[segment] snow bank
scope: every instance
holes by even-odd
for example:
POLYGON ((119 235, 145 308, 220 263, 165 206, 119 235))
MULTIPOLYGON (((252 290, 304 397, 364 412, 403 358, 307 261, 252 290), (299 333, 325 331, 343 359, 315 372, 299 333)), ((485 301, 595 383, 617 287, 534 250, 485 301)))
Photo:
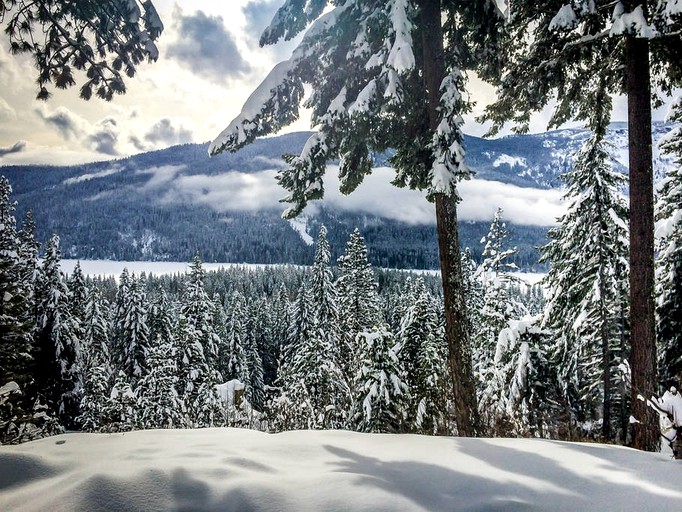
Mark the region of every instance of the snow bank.
POLYGON ((679 487, 682 466, 665 455, 640 452, 616 446, 566 443, 526 439, 477 439, 352 433, 337 431, 299 431, 271 434, 235 429, 138 431, 122 434, 66 434, 16 446, 0 448, 0 509, 4 511, 92 510, 353 511, 594 510, 607 511, 682 510, 682 491, 679 487))

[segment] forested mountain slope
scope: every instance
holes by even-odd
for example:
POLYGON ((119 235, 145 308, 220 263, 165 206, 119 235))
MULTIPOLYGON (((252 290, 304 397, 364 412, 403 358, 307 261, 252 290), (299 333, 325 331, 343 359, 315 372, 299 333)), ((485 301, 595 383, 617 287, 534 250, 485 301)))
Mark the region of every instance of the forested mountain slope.
MULTIPOLYGON (((435 227, 428 214, 412 219, 407 205, 395 205, 404 212, 384 212, 376 205, 367 209, 356 204, 372 202, 372 184, 363 192, 368 198, 349 203, 336 192, 336 183, 327 184, 328 195, 336 194, 336 200, 326 201, 305 211, 302 218, 289 223, 279 217, 284 206, 278 202, 286 193, 276 185, 276 171, 286 166, 281 157, 285 153, 298 153, 310 134, 304 131, 259 140, 236 153, 208 158, 205 144, 184 144, 119 160, 64 167, 46 166, 17 166, 0 168, 12 185, 20 219, 26 210, 33 210, 41 242, 56 232, 61 238, 64 258, 107 258, 125 260, 189 260, 198 252, 205 261, 308 264, 312 259, 311 242, 323 222, 327 226, 332 246, 339 247, 356 226, 365 234, 372 263, 386 267, 437 268, 438 262, 435 227)), ((589 134, 583 129, 567 129, 540 134, 511 136, 498 139, 465 138, 468 162, 475 173, 475 180, 491 189, 489 211, 496 209, 495 194, 509 194, 510 187, 499 193, 500 182, 527 190, 545 190, 562 186, 559 176, 570 169, 574 153, 589 134)), ((546 243, 546 225, 551 221, 516 222, 510 217, 511 241, 518 246, 517 265, 528 270, 537 265, 537 246, 546 243)), ((471 248, 475 259, 480 258, 480 238, 487 232, 492 215, 468 219, 464 212, 460 226, 463 245, 471 248)), ((624 124, 612 124, 609 139, 613 143, 617 169, 625 172, 627 135, 624 124)), ((377 167, 387 166, 390 153, 373 155, 377 167)), ((670 124, 655 124, 656 141, 670 129, 670 124)), ((657 173, 662 174, 669 163, 658 158, 657 173)), ((423 209, 427 208, 416 194, 409 199, 423 209)), ((387 176, 384 187, 389 188, 387 176)))

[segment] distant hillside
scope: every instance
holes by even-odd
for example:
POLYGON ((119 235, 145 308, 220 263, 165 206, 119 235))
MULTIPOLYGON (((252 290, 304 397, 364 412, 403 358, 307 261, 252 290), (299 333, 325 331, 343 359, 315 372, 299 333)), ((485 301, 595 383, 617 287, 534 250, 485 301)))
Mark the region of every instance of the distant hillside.
MULTIPOLYGON (((128 260, 189 260, 198 252, 205 261, 269 263, 288 262, 306 264, 311 262, 313 253, 310 243, 322 223, 326 224, 335 256, 342 252, 349 233, 357 226, 366 238, 372 262, 383 267, 434 268, 438 266, 435 226, 428 224, 411 224, 386 216, 336 209, 326 204, 315 207, 293 222, 282 221, 280 214, 284 207, 275 201, 285 193, 275 187, 274 173, 285 166, 281 158, 283 153, 298 153, 310 134, 301 132, 258 140, 236 153, 209 158, 205 144, 184 144, 115 161, 65 167, 45 166, 16 166, 0 168, 0 174, 7 176, 14 188, 19 218, 30 208, 37 221, 39 240, 44 241, 53 233, 60 234, 64 258, 106 258, 128 260), (242 189, 247 191, 235 202, 234 195, 242 189)), ((571 169, 573 155, 589 134, 584 130, 570 129, 535 135, 513 136, 491 140, 465 137, 468 163, 476 173, 476 178, 536 189, 560 187, 560 175, 571 169)), ((534 248, 545 243, 546 227, 511 224, 512 242, 519 248, 518 265, 529 270, 535 267, 538 255, 534 248)), ((480 238, 487 233, 489 221, 465 221, 461 222, 462 244, 480 255, 480 238)), ((627 135, 623 125, 613 125, 609 134, 621 170, 625 171, 627 135)), ((377 167, 386 166, 389 155, 378 154, 373 156, 377 167)), ((658 139, 671 128, 659 122, 653 135, 658 139)), ((669 162, 657 160, 658 174, 664 171, 669 162)))

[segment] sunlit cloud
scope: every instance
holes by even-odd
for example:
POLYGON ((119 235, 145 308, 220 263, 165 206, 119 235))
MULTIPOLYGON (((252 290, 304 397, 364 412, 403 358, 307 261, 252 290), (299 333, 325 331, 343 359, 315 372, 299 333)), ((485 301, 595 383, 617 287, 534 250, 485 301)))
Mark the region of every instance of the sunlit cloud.
POLYGON ((175 125, 171 119, 167 118, 160 119, 148 128, 142 127, 139 118, 136 123, 130 122, 137 117, 137 112, 133 111, 126 115, 120 112, 115 115, 108 116, 94 123, 90 122, 64 106, 60 106, 52 110, 45 104, 40 103, 34 108, 35 112, 45 124, 53 129, 66 141, 79 143, 80 147, 96 154, 112 157, 132 154, 141 151, 149 151, 181 143, 192 142, 193 136, 192 131, 181 125, 175 125), (141 130, 141 134, 134 131, 141 130))

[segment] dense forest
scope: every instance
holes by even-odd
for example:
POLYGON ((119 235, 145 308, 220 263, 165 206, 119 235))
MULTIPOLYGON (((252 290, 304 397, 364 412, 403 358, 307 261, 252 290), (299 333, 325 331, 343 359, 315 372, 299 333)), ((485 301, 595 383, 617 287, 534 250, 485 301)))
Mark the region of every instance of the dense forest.
MULTIPOLYGON (((324 225, 319 227, 312 266, 237 267, 206 273, 198 256, 186 274, 165 276, 123 274, 118 278, 84 277, 78 265, 70 276, 60 271, 60 237, 54 236, 46 243, 40 261, 32 216, 17 227, 9 182, 3 178, 1 185, 2 262, 0 284, 3 297, 2 319, 0 429, 3 444, 25 441, 67 429, 107 432, 144 428, 187 428, 226 425, 273 431, 303 428, 341 428, 369 432, 457 433, 450 409, 440 281, 438 275, 372 268, 363 236, 356 229, 334 260, 324 225)), ((463 253, 480 412, 489 435, 529 435, 560 439, 603 439, 627 443, 628 406, 626 270, 609 271, 608 293, 603 298, 593 294, 597 276, 594 260, 578 260, 590 252, 577 247, 568 252, 578 259, 567 262, 558 242, 591 243, 588 239, 563 234, 565 228, 591 222, 584 212, 595 211, 589 195, 581 194, 542 252, 552 268, 542 285, 529 286, 512 275, 514 254, 500 210, 482 240, 481 262, 476 264, 468 250, 463 253), (600 320, 608 312, 608 385, 604 381, 600 320)), ((624 207, 616 186, 623 177, 603 167, 585 175, 608 187, 615 239, 622 242, 624 207)), ((672 343, 661 352, 661 372, 670 379, 679 371, 679 345, 672 343)), ((626 246, 616 245, 605 267, 623 265, 626 246)), ((661 287, 661 319, 670 309, 670 291, 661 287)), ((670 316, 660 327, 670 329, 670 316)))

